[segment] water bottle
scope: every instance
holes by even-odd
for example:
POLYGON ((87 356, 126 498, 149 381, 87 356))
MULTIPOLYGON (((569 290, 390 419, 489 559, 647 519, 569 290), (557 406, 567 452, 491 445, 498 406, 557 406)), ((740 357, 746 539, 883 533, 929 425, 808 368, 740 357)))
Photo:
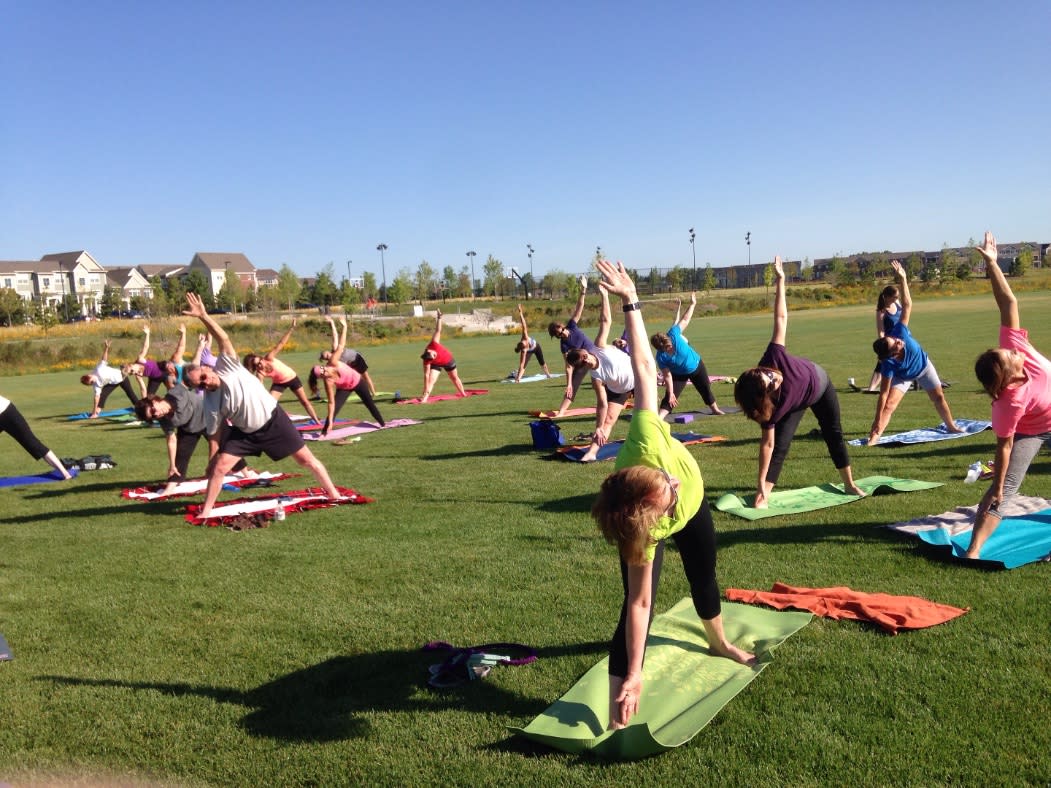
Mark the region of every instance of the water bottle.
POLYGON ((975 483, 979 478, 982 472, 982 463, 979 461, 973 463, 969 466, 967 474, 964 481, 969 484, 975 483))
POLYGON ((288 499, 282 497, 278 499, 278 505, 274 514, 274 520, 277 522, 283 522, 286 518, 286 513, 285 508, 288 499))

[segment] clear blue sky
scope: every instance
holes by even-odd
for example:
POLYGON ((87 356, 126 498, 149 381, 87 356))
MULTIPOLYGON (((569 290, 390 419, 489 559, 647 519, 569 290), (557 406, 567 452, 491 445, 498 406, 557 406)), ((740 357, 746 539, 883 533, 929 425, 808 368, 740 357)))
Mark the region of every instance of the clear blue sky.
POLYGON ((746 262, 745 232, 752 232, 752 261, 823 257, 855 251, 929 249, 962 244, 991 227, 1002 241, 1051 241, 1051 2, 1018 2, 579 2, 176 2, 0 0, 0 259, 36 259, 46 253, 86 249, 105 265, 188 262, 196 251, 241 251, 261 268, 287 264, 307 276, 333 261, 336 275, 381 270, 377 244, 385 242, 387 279, 401 268, 465 266, 473 248, 478 271, 488 253, 527 271, 526 243, 535 246, 534 270, 585 271, 596 247, 634 267, 692 265, 688 228, 695 227, 697 267, 746 262))

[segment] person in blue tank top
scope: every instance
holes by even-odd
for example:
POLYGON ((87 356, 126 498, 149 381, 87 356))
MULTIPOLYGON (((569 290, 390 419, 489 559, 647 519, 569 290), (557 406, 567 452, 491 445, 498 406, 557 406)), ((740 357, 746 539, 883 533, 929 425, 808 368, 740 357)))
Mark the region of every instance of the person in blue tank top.
POLYGON ((683 333, 691 321, 696 305, 696 292, 690 297, 690 304, 685 313, 666 333, 655 333, 651 338, 651 343, 656 351, 655 359, 659 370, 663 372, 666 393, 661 402, 659 413, 662 419, 677 406, 679 397, 688 382, 692 382, 695 388, 714 415, 725 415, 718 405, 711 389, 708 373, 701 357, 689 344, 683 333))
MULTIPOLYGON (((549 337, 560 339, 560 348, 564 358, 570 350, 580 350, 595 354, 596 346, 579 327, 578 322, 583 314, 587 289, 587 278, 583 275, 578 279, 581 287, 573 314, 567 323, 552 321, 548 327, 549 337)), ((562 416, 571 405, 587 372, 583 367, 575 367, 566 359, 565 370, 567 381, 564 397, 556 413, 556 418, 562 416)))
POLYGON ((892 415, 913 382, 927 393, 946 428, 950 432, 962 432, 953 419, 938 373, 922 347, 912 336, 908 328, 912 307, 912 303, 905 270, 899 261, 893 260, 891 264, 898 279, 902 305, 899 321, 882 337, 873 343, 873 349, 880 361, 882 378, 875 414, 868 441, 869 446, 876 445, 890 421, 892 415))
MULTIPOLYGON (((881 292, 877 300, 876 311, 876 317, 877 339, 884 337, 901 319, 901 307, 898 288, 893 285, 887 285, 881 292)), ((854 384, 854 378, 849 379, 849 384, 853 390, 873 394, 878 394, 882 378, 881 363, 878 359, 867 388, 862 390, 854 384)))

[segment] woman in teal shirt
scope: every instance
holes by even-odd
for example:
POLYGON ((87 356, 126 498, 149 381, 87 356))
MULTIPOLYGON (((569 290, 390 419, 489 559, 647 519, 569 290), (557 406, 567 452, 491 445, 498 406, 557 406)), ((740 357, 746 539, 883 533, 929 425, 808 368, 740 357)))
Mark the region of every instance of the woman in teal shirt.
POLYGON ((609 671, 610 729, 623 728, 638 710, 645 646, 662 562, 664 539, 671 537, 679 549, 695 606, 714 654, 746 664, 754 662, 754 656, 729 642, 724 634, 715 568, 715 532, 698 464, 686 448, 671 437, 669 427, 659 418, 655 362, 647 338, 634 283, 622 265, 601 261, 596 264, 604 279, 599 285, 622 300, 636 382, 634 413, 627 438, 617 458, 615 472, 605 479, 591 512, 607 540, 618 546, 624 595, 619 622, 610 646, 609 671))

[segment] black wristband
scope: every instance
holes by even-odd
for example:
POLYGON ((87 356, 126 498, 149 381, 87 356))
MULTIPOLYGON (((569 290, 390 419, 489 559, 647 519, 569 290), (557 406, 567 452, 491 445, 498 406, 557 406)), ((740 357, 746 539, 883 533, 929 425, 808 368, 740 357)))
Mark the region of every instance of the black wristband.
POLYGON ((627 313, 633 311, 641 311, 641 303, 637 301, 635 302, 622 305, 622 312, 627 313))

